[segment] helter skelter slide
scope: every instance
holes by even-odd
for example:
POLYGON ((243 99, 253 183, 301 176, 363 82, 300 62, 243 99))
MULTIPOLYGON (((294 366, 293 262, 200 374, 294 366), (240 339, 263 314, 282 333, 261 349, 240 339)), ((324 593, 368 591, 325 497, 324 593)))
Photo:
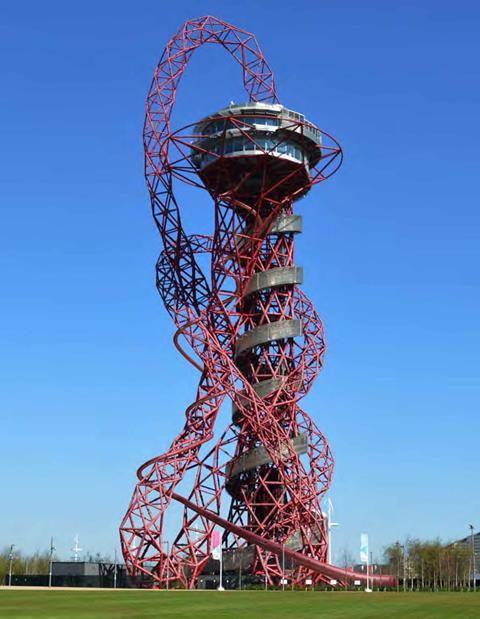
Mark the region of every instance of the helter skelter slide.
MULTIPOLYGON (((194 588, 210 557, 213 529, 223 528, 224 568, 242 570, 276 585, 282 577, 286 557, 286 578, 295 584, 364 581, 366 576, 327 564, 327 524, 320 505, 332 478, 333 459, 326 439, 299 404, 312 385, 322 365, 325 347, 322 323, 310 300, 300 288, 304 270, 294 262, 295 237, 302 231, 302 217, 294 211, 295 201, 337 171, 343 156, 338 142, 300 114, 283 106, 278 99, 273 75, 253 35, 212 16, 187 21, 168 43, 158 65, 148 94, 144 134, 146 177, 154 218, 164 245, 157 264, 157 288, 176 327, 174 346, 200 373, 196 399, 187 409, 185 425, 167 452, 144 463, 137 472, 138 482, 120 529, 122 550, 129 573, 156 587, 177 586, 194 588), (233 104, 183 128, 173 129, 170 121, 179 82, 194 51, 206 43, 222 46, 241 67, 247 103, 233 104), (214 204, 214 229, 211 235, 187 234, 182 225, 180 207, 175 194, 176 183, 185 183, 208 192, 214 204), (172 500, 183 504, 183 519, 173 543, 166 545, 165 514, 172 500), (231 423, 215 442, 213 433, 217 414, 224 400, 231 401, 231 423), (177 488, 186 475, 194 478, 190 493, 179 493, 177 488), (201 270, 206 258, 211 260, 208 273, 201 270)), ((373 577, 375 584, 390 584, 391 577, 373 577)))

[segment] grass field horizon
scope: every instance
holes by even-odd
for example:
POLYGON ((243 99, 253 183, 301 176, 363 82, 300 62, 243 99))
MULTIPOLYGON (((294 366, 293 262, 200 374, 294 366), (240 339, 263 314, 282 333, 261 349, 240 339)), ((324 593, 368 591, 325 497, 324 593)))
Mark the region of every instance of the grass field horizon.
POLYGON ((480 618, 480 594, 466 593, 403 593, 325 592, 229 591, 221 593, 214 591, 155 591, 107 590, 103 591, 17 590, 2 589, 0 593, 0 616, 12 619, 109 619, 113 618, 144 619, 163 617, 206 619, 254 619, 258 617, 265 619, 310 619, 314 618, 363 619, 389 618, 440 619, 446 618, 475 619, 480 618))

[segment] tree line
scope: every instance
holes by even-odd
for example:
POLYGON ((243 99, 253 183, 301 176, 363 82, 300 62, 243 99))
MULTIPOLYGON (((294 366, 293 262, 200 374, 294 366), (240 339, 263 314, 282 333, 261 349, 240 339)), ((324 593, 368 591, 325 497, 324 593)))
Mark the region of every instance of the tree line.
MULTIPOLYGON (((439 540, 425 541, 409 537, 404 543, 396 542, 384 548, 384 564, 374 564, 374 572, 394 575, 397 580, 397 589, 409 591, 422 590, 439 591, 469 590, 472 586, 473 556, 470 544, 443 543, 439 540)), ((7 546, 0 553, 0 584, 6 582, 11 563, 12 575, 45 575, 49 573, 50 551, 37 552, 28 554, 15 549, 13 554, 7 546)), ((84 560, 110 562, 111 558, 88 553, 84 560)), ((349 554, 346 550, 343 560, 345 567, 352 564, 349 554)), ((53 556, 54 562, 58 558, 53 556)))
MULTIPOLYGON (((9 573, 11 561, 11 571, 12 575, 48 575, 49 571, 50 557, 50 553, 48 550, 31 553, 26 553, 14 548, 12 553, 9 547, 5 547, 0 553, 0 585, 5 583, 9 573)), ((112 563, 112 559, 109 557, 100 553, 93 554, 88 552, 82 557, 81 561, 94 562, 112 563)), ((51 559, 58 562, 58 557, 54 554, 51 559)))
POLYGON ((423 541, 418 539, 410 538, 403 543, 397 542, 388 546, 383 550, 386 563, 382 568, 383 573, 389 573, 396 577, 398 584, 398 588, 405 590, 445 590, 449 591, 458 590, 467 590, 472 587, 473 559, 472 549, 469 544, 442 543, 439 539, 431 541, 423 541))
POLYGON ((44 575, 49 573, 50 554, 48 551, 31 553, 29 554, 14 549, 13 553, 8 546, 0 552, 0 584, 5 583, 5 578, 8 574, 10 569, 10 562, 12 569, 12 575, 44 575))

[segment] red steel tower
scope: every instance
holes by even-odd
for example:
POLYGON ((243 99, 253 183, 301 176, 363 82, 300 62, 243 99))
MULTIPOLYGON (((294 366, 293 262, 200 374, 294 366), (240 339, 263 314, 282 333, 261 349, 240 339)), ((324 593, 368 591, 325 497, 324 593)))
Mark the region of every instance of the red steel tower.
POLYGON ((299 113, 280 104, 271 71, 253 35, 209 15, 186 22, 169 42, 156 69, 148 96, 144 133, 146 176, 154 218, 164 246, 157 264, 157 288, 176 327, 175 348, 200 372, 196 400, 187 408, 185 426, 167 452, 144 463, 137 472, 138 482, 120 530, 123 554, 130 574, 143 576, 148 585, 194 587, 210 556, 212 531, 217 524, 223 529, 224 569, 242 569, 276 585, 287 567, 288 582, 346 580, 363 577, 327 564, 327 530, 320 503, 332 478, 333 459, 326 439, 299 403, 312 385, 322 365, 325 347, 322 323, 310 300, 301 289, 303 270, 294 259, 295 236, 302 232, 302 218, 294 209, 296 200, 337 171, 343 157, 339 143, 299 113), (199 47, 210 43, 222 46, 242 68, 247 103, 231 105, 181 129, 173 129, 170 121, 178 85, 192 53, 199 47), (176 183, 186 183, 208 192, 213 200, 215 226, 211 236, 186 233, 182 225, 180 207, 175 192, 176 183), (184 505, 176 537, 170 547, 165 540, 165 513, 173 500, 184 505), (232 402, 231 424, 214 440, 215 419, 224 399, 232 402), (179 493, 177 488, 189 470, 194 482, 189 493, 179 493), (208 273, 200 268, 209 259, 208 273))

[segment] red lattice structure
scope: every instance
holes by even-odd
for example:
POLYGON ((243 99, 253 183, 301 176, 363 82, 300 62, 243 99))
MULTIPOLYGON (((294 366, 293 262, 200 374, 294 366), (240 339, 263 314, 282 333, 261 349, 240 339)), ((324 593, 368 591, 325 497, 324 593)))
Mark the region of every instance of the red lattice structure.
POLYGON ((167 452, 146 462, 137 470, 138 482, 120 530, 123 555, 129 572, 151 586, 194 587, 210 558, 212 532, 216 525, 223 527, 224 570, 236 569, 240 561, 244 571, 276 585, 282 576, 282 552, 287 561, 287 579, 303 586, 306 580, 330 582, 365 578, 327 564, 327 529, 320 503, 332 480, 333 460, 327 441, 300 404, 322 367, 325 345, 322 323, 310 300, 299 288, 304 276, 294 257, 295 235, 301 232, 301 217, 294 212, 295 201, 338 169, 343 155, 338 143, 301 115, 280 105, 272 73, 253 35, 209 15, 186 22, 167 45, 155 72, 148 96, 144 133, 146 176, 154 216, 164 247, 157 264, 157 288, 176 327, 175 348, 200 372, 196 399, 186 410, 184 427, 167 452), (221 45, 242 68, 247 104, 234 104, 179 130, 172 129, 170 120, 179 83, 193 51, 205 44, 221 45), (176 183, 186 183, 209 193, 215 206, 215 226, 212 236, 185 233, 175 192, 176 183), (183 518, 171 547, 166 544, 165 514, 172 501, 183 503, 183 518), (214 426, 221 404, 230 399, 233 420, 214 442, 214 426), (188 472, 194 479, 189 495, 178 494, 177 487, 188 472), (208 273, 200 266, 210 259, 208 273))

